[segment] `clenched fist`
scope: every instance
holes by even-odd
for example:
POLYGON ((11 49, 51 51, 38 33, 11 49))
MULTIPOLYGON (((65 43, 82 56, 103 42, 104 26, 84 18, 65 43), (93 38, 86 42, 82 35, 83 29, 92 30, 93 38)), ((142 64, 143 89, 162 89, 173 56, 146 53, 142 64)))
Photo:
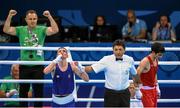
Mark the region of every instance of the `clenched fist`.
POLYGON ((11 16, 11 17, 16 15, 17 13, 17 11, 15 10, 10 10, 9 12, 9 16, 11 16))
POLYGON ((46 18, 47 17, 51 16, 50 12, 46 10, 46 11, 43 12, 43 14, 46 18))

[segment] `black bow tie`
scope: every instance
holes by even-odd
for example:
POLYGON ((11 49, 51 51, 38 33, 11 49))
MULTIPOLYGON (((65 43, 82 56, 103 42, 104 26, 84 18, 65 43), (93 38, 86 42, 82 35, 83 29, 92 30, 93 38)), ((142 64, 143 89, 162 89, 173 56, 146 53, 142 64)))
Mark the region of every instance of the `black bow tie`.
POLYGON ((124 59, 122 58, 116 58, 116 61, 120 61, 118 60, 122 61, 124 59))

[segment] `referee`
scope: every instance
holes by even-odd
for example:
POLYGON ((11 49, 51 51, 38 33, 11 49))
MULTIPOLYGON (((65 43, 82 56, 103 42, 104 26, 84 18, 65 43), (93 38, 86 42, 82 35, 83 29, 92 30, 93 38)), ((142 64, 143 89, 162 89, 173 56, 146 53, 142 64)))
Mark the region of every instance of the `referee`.
POLYGON ((124 54, 125 52, 125 45, 123 41, 119 40, 115 40, 113 44, 113 53, 112 55, 104 56, 101 60, 94 64, 90 66, 86 66, 85 69, 86 72, 90 72, 94 71, 95 73, 104 72, 105 74, 105 87, 104 102, 104 106, 107 107, 129 107, 130 105, 130 93, 128 88, 130 84, 129 83, 129 74, 130 74, 135 78, 137 78, 137 72, 134 65, 134 61, 132 57, 129 56, 124 54))

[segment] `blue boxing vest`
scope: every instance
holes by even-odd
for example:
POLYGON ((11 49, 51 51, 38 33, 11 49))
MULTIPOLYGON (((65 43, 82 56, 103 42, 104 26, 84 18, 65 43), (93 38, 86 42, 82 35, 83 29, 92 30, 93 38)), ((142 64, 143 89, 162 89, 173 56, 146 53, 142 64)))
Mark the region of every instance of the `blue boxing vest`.
POLYGON ((71 94, 73 92, 74 88, 74 72, 72 70, 70 63, 68 63, 68 67, 66 71, 62 72, 59 67, 57 63, 55 73, 53 79, 53 86, 52 91, 54 95, 60 95, 71 94))

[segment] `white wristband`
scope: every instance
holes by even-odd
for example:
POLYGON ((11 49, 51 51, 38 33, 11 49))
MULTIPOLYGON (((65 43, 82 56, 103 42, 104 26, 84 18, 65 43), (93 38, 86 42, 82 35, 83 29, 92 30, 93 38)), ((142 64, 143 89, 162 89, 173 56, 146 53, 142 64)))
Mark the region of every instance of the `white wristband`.
POLYGON ((159 85, 160 84, 156 83, 156 89, 158 94, 160 94, 160 90, 159 85))
POLYGON ((140 88, 136 88, 135 91, 136 100, 137 99, 141 99, 142 95, 142 94, 140 90, 140 88))
POLYGON ((62 55, 58 55, 52 62, 56 64, 62 60, 62 58, 61 60, 62 55))
POLYGON ((80 72, 81 73, 85 72, 85 67, 83 66, 79 63, 78 64, 78 68, 80 72))

